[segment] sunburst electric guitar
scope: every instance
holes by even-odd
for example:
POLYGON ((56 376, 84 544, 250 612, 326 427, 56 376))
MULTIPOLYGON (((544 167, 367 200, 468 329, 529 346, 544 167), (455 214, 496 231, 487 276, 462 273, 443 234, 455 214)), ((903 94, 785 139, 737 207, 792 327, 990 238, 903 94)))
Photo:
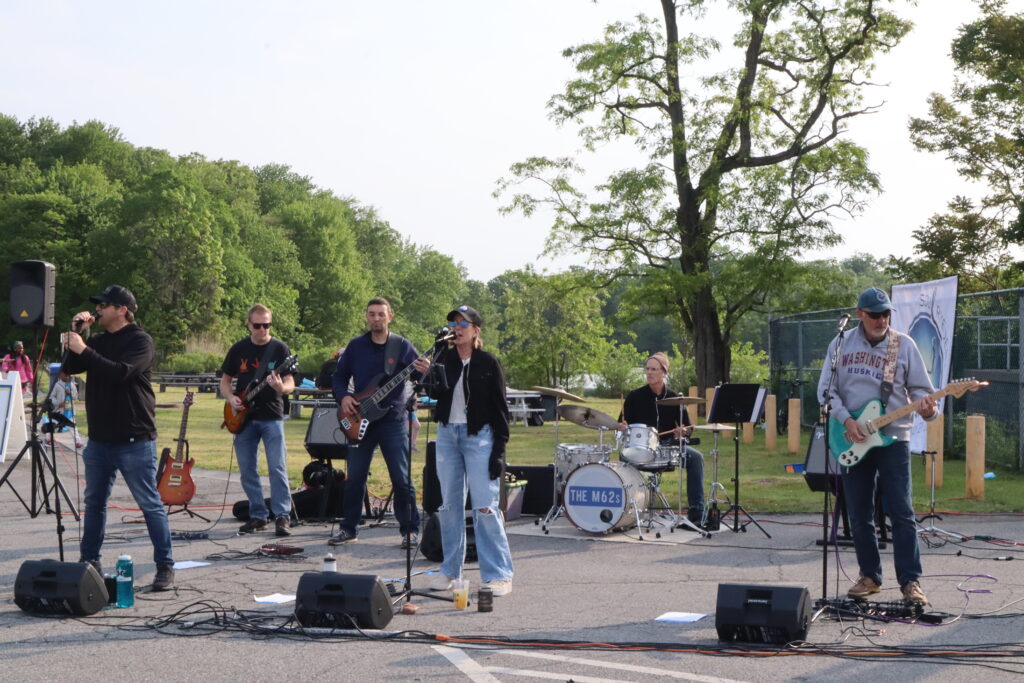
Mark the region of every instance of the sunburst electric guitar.
MULTIPOLYGON (((845 426, 835 418, 830 418, 829 441, 830 452, 840 465, 850 467, 860 462, 868 452, 874 448, 886 446, 894 442, 897 438, 881 433, 883 427, 916 411, 917 400, 890 413, 885 413, 880 399, 873 399, 856 411, 852 411, 851 415, 867 436, 866 441, 859 443, 852 442, 847 439, 845 426)), ((928 395, 934 401, 944 396, 952 395, 958 398, 968 391, 976 391, 983 386, 987 386, 988 382, 969 379, 952 381, 940 390, 928 395)))
MULTIPOLYGON (((232 408, 230 401, 225 401, 224 412, 224 420, 221 426, 233 434, 239 433, 245 426, 249 412, 256 397, 267 384, 271 373, 267 372, 260 381, 251 383, 249 387, 237 394, 242 401, 243 407, 237 412, 232 408)), ((288 356, 276 367, 272 371, 281 375, 293 373, 297 369, 298 361, 297 355, 293 354, 288 356)))
POLYGON ((193 402, 194 393, 187 390, 183 403, 183 410, 176 455, 172 457, 170 448, 165 448, 162 453, 157 488, 162 501, 166 505, 186 505, 195 495, 196 487, 191 475, 195 460, 185 455, 185 439, 189 409, 193 402))

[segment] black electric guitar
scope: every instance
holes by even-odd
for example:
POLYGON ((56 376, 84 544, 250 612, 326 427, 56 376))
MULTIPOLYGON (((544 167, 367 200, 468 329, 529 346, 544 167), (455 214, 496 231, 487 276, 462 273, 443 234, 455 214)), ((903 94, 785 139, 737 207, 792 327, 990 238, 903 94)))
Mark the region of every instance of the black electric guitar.
POLYGON ((255 398, 267 385, 271 372, 276 372, 280 375, 293 373, 297 369, 298 363, 297 355, 293 354, 285 358, 282 363, 264 376, 260 381, 251 383, 246 389, 236 394, 242 401, 243 407, 237 412, 233 409, 229 401, 225 401, 224 412, 224 420, 221 426, 233 434, 237 434, 243 429, 255 398))

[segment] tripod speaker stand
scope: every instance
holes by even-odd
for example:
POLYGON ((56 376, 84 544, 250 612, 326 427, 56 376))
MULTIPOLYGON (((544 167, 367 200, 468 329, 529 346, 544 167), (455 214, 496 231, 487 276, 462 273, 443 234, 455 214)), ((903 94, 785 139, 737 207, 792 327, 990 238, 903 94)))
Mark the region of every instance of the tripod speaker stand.
POLYGON ((748 524, 754 524, 767 538, 772 536, 740 505, 739 454, 740 436, 743 422, 757 422, 761 417, 766 389, 758 384, 723 384, 716 389, 713 401, 708 413, 708 422, 713 423, 728 423, 735 424, 734 439, 735 451, 734 498, 723 516, 724 520, 731 512, 734 516, 732 532, 746 531, 748 524), (740 518, 741 511, 748 521, 741 525, 740 518))

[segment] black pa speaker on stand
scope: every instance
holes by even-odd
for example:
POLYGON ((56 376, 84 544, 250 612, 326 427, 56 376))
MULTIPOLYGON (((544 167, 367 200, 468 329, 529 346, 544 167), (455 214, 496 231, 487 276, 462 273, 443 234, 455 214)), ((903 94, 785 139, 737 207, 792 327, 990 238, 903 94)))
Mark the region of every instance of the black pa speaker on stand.
POLYGON ((51 263, 36 260, 28 260, 11 263, 10 280, 10 316, 12 324, 21 327, 52 327, 54 322, 55 267, 51 263))
POLYGON ((361 628, 384 629, 393 617, 393 610, 387 589, 379 577, 370 575, 345 574, 337 572, 307 572, 301 576, 296 592, 295 617, 302 626, 341 629, 361 628))
POLYGON ((27 561, 22 564, 17 575, 14 590, 15 602, 23 611, 50 614, 70 614, 80 616, 92 615, 107 605, 109 596, 104 580, 90 563, 73 563, 47 559, 27 561))
POLYGON ((805 639, 810 624, 811 604, 808 590, 804 587, 727 584, 719 584, 715 621, 719 641, 773 644, 782 644, 805 639))

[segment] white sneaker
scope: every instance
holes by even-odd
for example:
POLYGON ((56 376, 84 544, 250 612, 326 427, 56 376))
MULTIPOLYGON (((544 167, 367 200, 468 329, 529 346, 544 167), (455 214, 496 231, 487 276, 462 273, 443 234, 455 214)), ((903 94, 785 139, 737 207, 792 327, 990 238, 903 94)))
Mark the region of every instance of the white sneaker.
POLYGON ((447 591, 451 590, 454 579, 440 573, 432 579, 428 585, 428 590, 435 591, 447 591))
POLYGON ((490 588, 493 596, 498 597, 509 594, 512 590, 512 580, 492 580, 482 584, 482 587, 490 588))

